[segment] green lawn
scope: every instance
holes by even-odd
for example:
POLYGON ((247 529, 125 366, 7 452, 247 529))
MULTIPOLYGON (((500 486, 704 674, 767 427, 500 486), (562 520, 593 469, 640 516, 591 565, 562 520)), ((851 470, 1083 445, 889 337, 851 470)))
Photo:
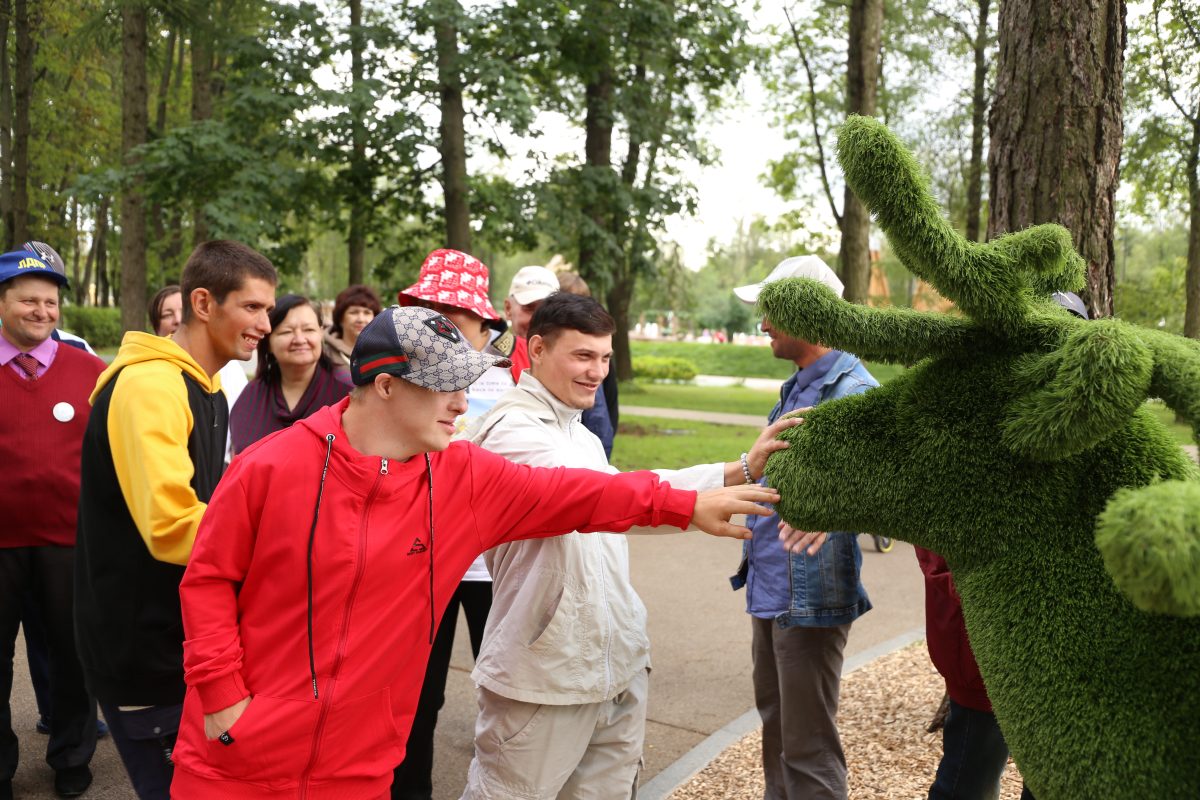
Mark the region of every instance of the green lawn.
MULTIPOLYGON (((774 358, 769 347, 728 344, 706 344, 690 342, 630 340, 631 354, 635 358, 641 356, 656 356, 682 358, 694 364, 697 374, 736 377, 771 378, 783 380, 792 374, 794 367, 791 363, 774 358)), ((868 368, 880 382, 885 382, 905 368, 898 365, 868 364, 868 368)))
MULTIPOLYGON (((779 397, 776 392, 750 389, 743 386, 721 387, 702 387, 685 384, 621 384, 620 395, 621 404, 655 408, 684 409, 761 416, 763 421, 779 397)), ((1195 444, 1190 428, 1175 421, 1174 413, 1160 401, 1152 400, 1146 406, 1165 425, 1180 444, 1195 444)), ((679 421, 666 427, 677 428, 693 424, 679 421)), ((710 426, 720 430, 728 430, 728 427, 710 426)), ((675 440, 659 437, 673 445, 675 440)), ((623 414, 622 425, 627 420, 623 414)))
POLYGON ((611 463, 621 470, 656 468, 681 468, 704 463, 731 461, 750 448, 760 432, 759 428, 722 425, 692 421, 622 415, 618 434, 615 439, 611 463))
POLYGON ((658 408, 687 409, 725 413, 758 415, 764 418, 778 400, 778 392, 750 389, 743 386, 721 387, 702 387, 686 384, 660 384, 638 383, 620 385, 620 404, 658 408))
POLYGON ((1190 427, 1176 422, 1174 413, 1162 402, 1158 400, 1151 400, 1146 403, 1147 408, 1165 425, 1180 444, 1196 445, 1190 427))

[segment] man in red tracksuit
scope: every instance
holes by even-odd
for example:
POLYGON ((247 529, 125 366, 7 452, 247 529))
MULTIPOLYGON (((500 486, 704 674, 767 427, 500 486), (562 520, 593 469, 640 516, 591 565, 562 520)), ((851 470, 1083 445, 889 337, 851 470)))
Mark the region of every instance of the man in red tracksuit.
POLYGON ((208 505, 181 588, 187 692, 176 750, 173 798, 385 798, 395 765, 401 761, 438 621, 454 589, 475 557, 498 543, 581 530, 623 531, 635 525, 696 526, 709 533, 744 538, 749 532, 727 521, 733 513, 765 513, 756 503, 777 501, 774 491, 751 485, 700 493, 675 490, 647 472, 610 475, 586 470, 540 469, 516 465, 465 442, 450 443, 455 420, 466 408, 464 389, 486 369, 507 360, 473 350, 444 316, 431 309, 390 307, 359 335, 349 367, 356 388, 350 397, 250 447, 233 462, 208 505))

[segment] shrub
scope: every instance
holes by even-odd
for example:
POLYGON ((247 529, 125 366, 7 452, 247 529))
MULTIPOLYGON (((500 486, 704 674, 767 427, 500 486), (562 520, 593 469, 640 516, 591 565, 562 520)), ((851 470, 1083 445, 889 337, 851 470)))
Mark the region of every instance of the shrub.
POLYGON ((689 361, 682 358, 654 356, 643 356, 632 359, 633 372, 635 377, 655 381, 675 381, 684 382, 693 380, 697 373, 695 366, 689 361))
POLYGON ((120 308, 110 308, 71 306, 62 308, 60 327, 84 339, 95 349, 119 346, 123 333, 120 308))

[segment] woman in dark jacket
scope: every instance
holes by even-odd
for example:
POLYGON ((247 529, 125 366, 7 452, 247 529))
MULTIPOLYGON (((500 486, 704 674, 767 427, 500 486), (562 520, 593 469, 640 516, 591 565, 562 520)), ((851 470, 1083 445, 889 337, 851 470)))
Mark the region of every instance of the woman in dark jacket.
POLYGON ((258 347, 258 371, 231 409, 229 424, 233 449, 237 453, 270 433, 280 430, 347 395, 352 387, 343 371, 337 371, 322 347, 322 323, 319 310, 305 297, 290 294, 280 297, 270 315, 271 334, 260 341, 258 347))

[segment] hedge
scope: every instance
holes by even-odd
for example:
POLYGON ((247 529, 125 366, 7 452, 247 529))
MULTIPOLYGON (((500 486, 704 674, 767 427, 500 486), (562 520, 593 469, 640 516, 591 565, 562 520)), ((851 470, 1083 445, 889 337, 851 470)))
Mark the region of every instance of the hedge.
POLYGON ((84 339, 95 349, 119 346, 123 333, 120 308, 70 306, 61 308, 60 327, 84 339))
POLYGON ((697 373, 695 366, 688 360, 680 358, 652 356, 641 356, 632 359, 632 365, 635 378, 640 378, 653 381, 672 381, 685 382, 693 380, 697 373))

